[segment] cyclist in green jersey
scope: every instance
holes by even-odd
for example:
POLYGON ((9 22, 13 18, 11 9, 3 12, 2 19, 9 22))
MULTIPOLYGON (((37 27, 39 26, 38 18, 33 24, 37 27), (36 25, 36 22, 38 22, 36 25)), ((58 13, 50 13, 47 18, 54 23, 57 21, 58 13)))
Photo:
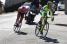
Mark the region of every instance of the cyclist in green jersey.
MULTIPOLYGON (((49 12, 49 14, 51 17, 51 21, 55 20, 54 19, 53 12, 52 14, 51 8, 51 4, 52 4, 49 0, 47 4, 48 5, 43 6, 42 10, 40 12, 41 17, 40 22, 43 21, 41 20, 45 18, 45 22, 46 20, 47 12, 49 12)), ((42 35, 43 33, 43 29, 40 30, 42 30, 41 33, 42 35)), ((45 24, 44 25, 45 27, 45 24)))
MULTIPOLYGON (((40 12, 41 17, 43 17, 47 15, 47 12, 51 13, 49 14, 53 19, 53 14, 50 8, 51 8, 51 3, 52 2, 48 1, 47 5, 43 6, 42 10, 40 12)), ((52 21, 53 21, 53 20, 52 19, 52 21)))

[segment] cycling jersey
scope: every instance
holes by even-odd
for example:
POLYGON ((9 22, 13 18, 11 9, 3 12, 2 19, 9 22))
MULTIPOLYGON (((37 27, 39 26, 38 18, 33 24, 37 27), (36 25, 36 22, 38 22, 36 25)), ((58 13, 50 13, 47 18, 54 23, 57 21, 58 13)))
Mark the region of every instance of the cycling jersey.
POLYGON ((48 7, 48 5, 45 5, 40 12, 40 14, 42 17, 46 16, 48 11, 50 11, 50 15, 52 15, 52 13, 48 7))
POLYGON ((40 12, 41 17, 42 16, 45 16, 48 10, 48 5, 45 5, 40 12))

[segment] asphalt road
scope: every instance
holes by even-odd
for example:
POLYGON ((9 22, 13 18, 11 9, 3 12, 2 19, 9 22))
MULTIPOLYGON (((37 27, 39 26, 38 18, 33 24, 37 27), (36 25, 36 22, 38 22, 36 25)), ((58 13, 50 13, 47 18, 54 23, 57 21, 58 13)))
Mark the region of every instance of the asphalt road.
POLYGON ((40 38, 35 36, 35 29, 36 25, 31 25, 25 24, 25 20, 23 20, 22 24, 21 33, 19 33, 19 34, 14 32, 13 30, 13 26, 15 21, 17 12, 14 12, 10 13, 5 13, 1 15, 0 16, 0 44, 67 44, 67 15, 62 14, 64 15, 59 15, 55 16, 55 18, 54 22, 49 21, 50 25, 50 28, 48 34, 46 38, 40 38))

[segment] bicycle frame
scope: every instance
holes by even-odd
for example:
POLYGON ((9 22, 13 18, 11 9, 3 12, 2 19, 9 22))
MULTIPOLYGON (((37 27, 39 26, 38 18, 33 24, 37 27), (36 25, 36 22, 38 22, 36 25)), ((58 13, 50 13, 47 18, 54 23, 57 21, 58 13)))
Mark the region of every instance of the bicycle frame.
POLYGON ((43 29, 45 26, 47 22, 47 18, 48 18, 46 13, 46 16, 42 17, 41 20, 41 25, 40 23, 41 27, 39 31, 41 31, 39 32, 43 31, 43 29))

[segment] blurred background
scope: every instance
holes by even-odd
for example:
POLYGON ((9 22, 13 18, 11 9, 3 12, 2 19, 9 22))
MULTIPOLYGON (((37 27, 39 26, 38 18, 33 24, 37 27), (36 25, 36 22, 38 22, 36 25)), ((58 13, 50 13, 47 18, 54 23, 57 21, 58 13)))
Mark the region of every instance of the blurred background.
MULTIPOLYGON (((11 12, 17 10, 18 8, 19 7, 24 3, 27 1, 33 1, 31 0, 0 0, 0 13, 5 12, 11 12)), ((59 1, 57 7, 57 11, 65 11, 66 15, 67 13, 67 8, 66 3, 67 5, 66 1, 67 2, 66 0, 57 0, 59 1)))

